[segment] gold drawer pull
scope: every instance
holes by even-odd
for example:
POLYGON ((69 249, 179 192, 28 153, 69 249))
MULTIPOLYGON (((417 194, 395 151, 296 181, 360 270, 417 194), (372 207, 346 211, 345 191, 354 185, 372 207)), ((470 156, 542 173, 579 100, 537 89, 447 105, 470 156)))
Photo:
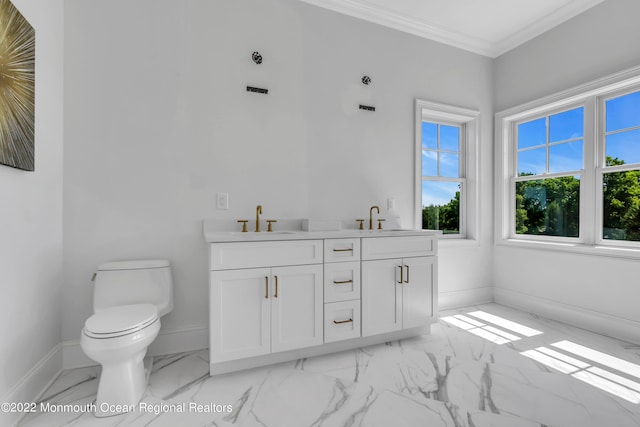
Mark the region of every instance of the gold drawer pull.
POLYGON ((335 281, 334 279, 333 283, 336 284, 344 284, 353 283, 353 280, 350 279, 350 280, 339 281, 335 281))
POLYGON ((354 248, 350 248, 336 249, 334 247, 333 252, 347 252, 351 251, 352 253, 353 249, 354 248))
POLYGON ((346 323, 353 322, 353 320, 354 319, 350 318, 347 320, 338 321, 334 320, 333 323, 336 324, 342 324, 346 323))

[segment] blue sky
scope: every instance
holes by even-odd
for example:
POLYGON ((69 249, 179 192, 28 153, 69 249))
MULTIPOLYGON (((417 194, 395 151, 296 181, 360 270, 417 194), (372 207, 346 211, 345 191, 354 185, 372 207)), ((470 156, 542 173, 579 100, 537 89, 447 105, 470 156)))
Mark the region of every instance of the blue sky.
MULTIPOLYGON (((547 126, 548 124, 549 154, 549 173, 581 170, 583 166, 583 148, 584 108, 580 107, 550 116, 527 122, 518 125, 518 173, 529 173, 540 174, 547 171, 546 161, 547 157, 547 126)), ((630 94, 612 99, 605 102, 606 135, 605 139, 606 155, 624 160, 626 164, 633 163, 640 163, 640 129, 632 129, 640 125, 640 92, 630 94)))
MULTIPOLYGON (((541 174, 547 171, 547 122, 549 141, 549 173, 581 170, 583 166, 584 134, 584 107, 579 107, 564 112, 541 118, 518 125, 518 173, 528 173, 541 174)), ((627 164, 640 162, 640 91, 605 101, 606 134, 605 139, 606 155, 624 160, 627 164)), ((458 127, 422 122, 422 176, 459 177, 459 143, 460 131, 458 127), (438 126, 440 143, 438 147, 438 126), (441 169, 438 175, 438 162, 441 169)), ((432 181, 422 181, 422 202, 424 206, 447 204, 454 196, 460 185, 456 182, 432 181)))
POLYGON ((433 181, 422 181, 422 202, 423 206, 427 206, 431 205, 440 206, 447 204, 455 197, 455 193, 459 190, 459 182, 433 181))
MULTIPOLYGON (((583 168, 583 158, 584 108, 581 107, 553 115, 548 118, 549 150, 549 173, 579 170, 583 168)), ((547 117, 538 119, 518 125, 518 150, 523 150, 518 152, 518 173, 529 173, 540 174, 547 171, 547 117)))
MULTIPOLYGON (((617 98, 612 99, 606 102, 606 132, 614 132, 624 129, 640 126, 640 92, 636 92, 631 94, 617 98)), ((624 160, 627 163, 640 163, 640 128, 619 133, 613 133, 606 136, 606 155, 624 160)))
MULTIPOLYGON (((459 152, 460 128, 455 126, 440 125, 428 122, 422 122, 422 176, 437 176, 449 178, 459 178, 459 152), (438 143, 438 131, 439 133, 439 146, 438 143), (440 167, 438 174, 438 162, 440 167)), ((454 197, 459 186, 458 182, 430 181, 423 181, 422 190, 422 202, 424 206, 432 205, 445 205, 454 197)))
POLYGON ((455 126, 439 125, 428 122, 422 122, 422 176, 437 176, 453 178, 459 176, 459 150, 460 128, 455 126), (440 142, 438 146, 438 127, 440 142), (438 161, 440 166, 439 174, 438 171, 438 161))

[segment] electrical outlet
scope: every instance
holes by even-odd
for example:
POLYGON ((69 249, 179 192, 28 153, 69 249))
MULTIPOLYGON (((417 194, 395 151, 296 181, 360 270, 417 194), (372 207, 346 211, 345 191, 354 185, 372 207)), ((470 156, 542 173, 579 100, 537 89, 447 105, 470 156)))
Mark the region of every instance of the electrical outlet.
POLYGON ((229 209, 229 197, 228 193, 217 193, 216 198, 216 205, 217 209, 221 209, 224 210, 229 209))

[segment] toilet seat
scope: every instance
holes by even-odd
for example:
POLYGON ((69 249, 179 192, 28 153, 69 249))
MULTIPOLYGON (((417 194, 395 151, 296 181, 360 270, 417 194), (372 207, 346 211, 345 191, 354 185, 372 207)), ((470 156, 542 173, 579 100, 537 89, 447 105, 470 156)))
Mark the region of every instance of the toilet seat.
POLYGON ((134 304, 112 307, 100 311, 92 316, 85 322, 84 333, 89 337, 101 339, 118 337, 134 333, 139 331, 159 320, 157 309, 153 304, 134 304))

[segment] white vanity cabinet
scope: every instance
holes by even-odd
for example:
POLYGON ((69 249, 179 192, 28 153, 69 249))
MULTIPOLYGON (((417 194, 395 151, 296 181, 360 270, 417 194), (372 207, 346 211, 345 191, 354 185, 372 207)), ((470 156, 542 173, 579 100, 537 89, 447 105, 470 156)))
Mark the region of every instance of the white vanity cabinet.
POLYGON ((210 310, 210 351, 211 363, 230 361, 284 351, 323 344, 323 285, 322 240, 287 242, 215 243, 211 245, 210 310))
POLYGON ((400 237, 362 239, 362 336, 370 336, 427 325, 435 321, 437 294, 437 283, 436 240, 412 236, 400 237))
POLYGON ((434 233, 419 231, 389 231, 347 230, 336 232, 315 232, 289 231, 278 233, 207 232, 205 226, 205 236, 209 244, 210 296, 209 339, 210 371, 213 375, 392 341, 430 332, 429 325, 437 320, 437 241, 434 233))

